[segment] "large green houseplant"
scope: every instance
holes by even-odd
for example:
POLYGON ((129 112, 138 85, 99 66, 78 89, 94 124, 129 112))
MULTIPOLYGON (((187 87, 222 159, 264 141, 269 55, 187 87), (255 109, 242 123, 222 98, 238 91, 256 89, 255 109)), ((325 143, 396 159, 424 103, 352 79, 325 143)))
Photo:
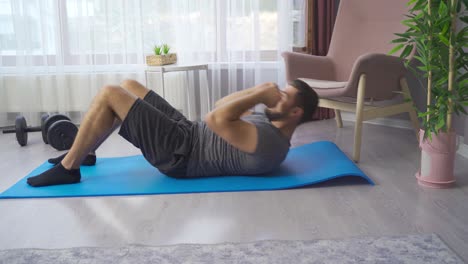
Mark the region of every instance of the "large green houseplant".
MULTIPOLYGON (((410 64, 411 60, 406 60, 405 65, 420 78, 427 79, 427 109, 418 112, 418 116, 422 118, 422 125, 421 142, 429 144, 431 149, 441 148, 440 143, 455 144, 455 136, 453 132, 453 124, 452 120, 453 114, 468 114, 463 107, 468 106, 468 56, 464 50, 468 45, 468 27, 464 26, 457 32, 457 24, 468 23, 467 8, 468 0, 411 0, 407 3, 410 9, 406 19, 401 22, 409 28, 404 33, 396 33, 397 38, 391 41, 397 45, 390 51, 391 54, 401 50, 400 57, 404 59, 411 57, 418 61, 416 69, 410 64)), ((445 150, 450 150, 452 156, 444 158, 452 165, 451 171, 439 168, 447 165, 436 165, 437 173, 453 174, 453 162, 455 147, 451 146, 441 147, 445 149, 437 154, 444 154, 445 150)), ((450 183, 455 180, 449 180, 447 175, 441 175, 441 179, 430 179, 429 182, 435 183, 434 187, 440 187, 445 183, 450 183)), ((422 148, 424 159, 424 148, 422 148)))

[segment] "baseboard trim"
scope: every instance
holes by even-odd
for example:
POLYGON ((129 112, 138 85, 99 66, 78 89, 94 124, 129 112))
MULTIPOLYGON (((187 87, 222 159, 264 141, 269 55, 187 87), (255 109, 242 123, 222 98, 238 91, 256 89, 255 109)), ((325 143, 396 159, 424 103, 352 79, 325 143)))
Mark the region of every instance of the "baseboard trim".
MULTIPOLYGON (((379 125, 398 128, 413 130, 412 124, 409 120, 405 120, 390 118, 377 118, 372 120, 364 121, 364 123, 379 125)), ((468 158, 468 144, 465 144, 464 138, 463 136, 459 136, 459 147, 457 153, 458 154, 466 158, 468 158)), ((350 121, 355 122, 355 115, 354 113, 346 112, 342 112, 341 114, 343 122, 344 121, 350 121)))
MULTIPOLYGON (((409 120, 405 120, 390 118, 375 118, 377 119, 367 120, 369 121, 364 121, 364 123, 393 127, 407 129, 413 130, 412 124, 409 120)), ((354 113, 346 112, 341 112, 342 120, 355 122, 356 118, 354 113)))

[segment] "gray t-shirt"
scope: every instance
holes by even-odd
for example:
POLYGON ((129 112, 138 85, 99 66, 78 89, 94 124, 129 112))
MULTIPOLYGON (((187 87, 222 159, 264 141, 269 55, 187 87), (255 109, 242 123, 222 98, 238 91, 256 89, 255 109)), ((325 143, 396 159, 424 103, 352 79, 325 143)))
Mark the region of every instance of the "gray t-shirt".
POLYGON ((258 141, 255 153, 248 153, 237 149, 216 134, 203 122, 198 122, 194 124, 194 135, 192 143, 192 149, 187 169, 187 176, 208 176, 231 175, 252 175, 270 172, 279 166, 281 162, 285 159, 290 147, 289 139, 285 137, 277 127, 273 126, 264 114, 257 113, 244 117, 241 119, 256 125, 258 136, 258 141))

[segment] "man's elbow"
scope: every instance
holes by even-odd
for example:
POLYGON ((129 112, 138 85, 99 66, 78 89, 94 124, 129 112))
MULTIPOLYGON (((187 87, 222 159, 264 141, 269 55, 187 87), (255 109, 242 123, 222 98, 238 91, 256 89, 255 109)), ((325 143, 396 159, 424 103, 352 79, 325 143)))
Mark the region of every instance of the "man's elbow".
POLYGON ((206 114, 204 118, 204 122, 211 128, 216 126, 219 122, 220 124, 220 118, 218 114, 213 111, 212 111, 207 114, 206 114))
POLYGON ((220 115, 220 114, 214 111, 212 111, 205 115, 204 120, 208 127, 214 131, 216 131, 220 128, 225 126, 227 122, 227 120, 221 116, 220 115))
POLYGON ((214 119, 215 119, 213 114, 214 113, 210 112, 206 114, 204 118, 204 122, 209 125, 215 121, 214 119))

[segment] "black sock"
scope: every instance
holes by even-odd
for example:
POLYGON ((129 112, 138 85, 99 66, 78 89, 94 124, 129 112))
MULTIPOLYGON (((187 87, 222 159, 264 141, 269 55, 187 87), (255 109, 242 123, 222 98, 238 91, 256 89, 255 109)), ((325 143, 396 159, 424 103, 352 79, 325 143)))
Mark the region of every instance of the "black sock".
MULTIPOLYGON (((96 164, 96 155, 88 154, 83 161, 81 165, 86 166, 92 166, 96 164)), ((61 162, 68 152, 58 157, 49 159, 48 162, 52 164, 57 164, 61 162)))
POLYGON ((32 186, 36 187, 53 185, 79 183, 81 178, 80 170, 78 169, 66 170, 60 162, 59 164, 37 176, 31 177, 27 179, 27 183, 32 186))

